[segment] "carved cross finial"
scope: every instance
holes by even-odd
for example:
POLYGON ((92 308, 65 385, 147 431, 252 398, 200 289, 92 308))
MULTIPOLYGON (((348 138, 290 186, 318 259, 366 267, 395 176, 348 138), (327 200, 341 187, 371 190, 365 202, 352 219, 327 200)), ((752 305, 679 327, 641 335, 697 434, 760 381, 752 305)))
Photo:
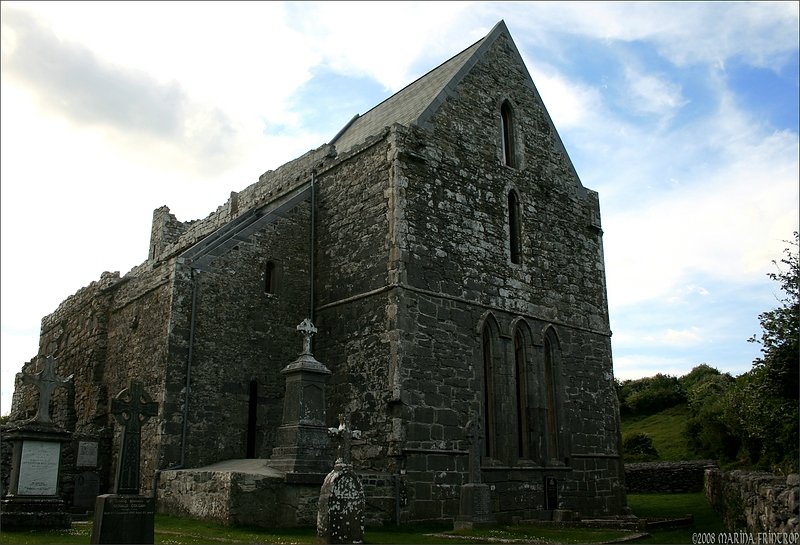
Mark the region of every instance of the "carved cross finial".
POLYGON ((42 370, 34 374, 22 374, 23 383, 32 384, 37 387, 39 394, 39 400, 36 414, 34 418, 37 421, 47 423, 51 422, 49 406, 52 395, 57 387, 65 385, 73 378, 73 375, 63 378, 56 375, 55 370, 55 359, 52 355, 48 355, 45 359, 42 370))
POLYGON ((303 336, 303 355, 312 355, 311 349, 312 337, 318 331, 309 318, 305 318, 296 328, 303 336))
POLYGON ((349 465, 351 461, 351 454, 352 432, 350 429, 345 415, 340 413, 339 418, 340 423, 338 428, 329 428, 329 434, 333 436, 338 443, 336 463, 338 465, 349 465))

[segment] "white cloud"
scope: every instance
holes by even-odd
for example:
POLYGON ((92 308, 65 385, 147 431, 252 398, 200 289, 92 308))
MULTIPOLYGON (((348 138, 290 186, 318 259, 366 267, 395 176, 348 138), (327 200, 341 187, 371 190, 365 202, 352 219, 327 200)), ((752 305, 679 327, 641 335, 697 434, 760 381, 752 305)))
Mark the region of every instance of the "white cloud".
MULTIPOLYGON (((580 128, 589 123, 597 122, 598 113, 602 107, 602 98, 598 90, 590 86, 573 81, 546 64, 540 63, 532 71, 532 77, 550 115, 559 131, 565 131, 575 128, 580 128)), ((526 60, 526 64, 530 67, 532 63, 526 60)))
POLYGON ((639 378, 647 376, 653 376, 659 373, 674 376, 682 376, 698 363, 685 357, 654 356, 651 354, 637 353, 627 355, 623 357, 615 356, 614 361, 614 370, 615 378, 619 380, 626 380, 639 378))
POLYGON ((728 59, 737 57, 755 66, 777 69, 796 48, 799 15, 798 2, 693 2, 538 2, 530 4, 522 4, 519 9, 528 16, 514 19, 513 24, 523 29, 541 47, 560 48, 559 41, 552 38, 554 33, 580 36, 611 42, 652 44, 661 55, 677 66, 723 64, 728 59))
POLYGON ((644 74, 630 66, 626 70, 625 76, 628 84, 632 100, 627 102, 631 108, 646 114, 655 114, 661 117, 669 118, 680 108, 686 104, 687 100, 683 97, 680 85, 669 81, 662 76, 651 74, 644 74))

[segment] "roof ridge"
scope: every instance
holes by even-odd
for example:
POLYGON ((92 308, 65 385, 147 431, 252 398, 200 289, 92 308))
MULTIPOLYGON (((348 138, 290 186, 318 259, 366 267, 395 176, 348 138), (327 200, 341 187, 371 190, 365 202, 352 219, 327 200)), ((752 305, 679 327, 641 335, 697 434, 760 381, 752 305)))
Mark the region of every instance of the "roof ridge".
POLYGON ((443 100, 455 85, 477 61, 480 56, 487 48, 487 44, 492 42, 504 31, 508 32, 505 23, 501 19, 488 34, 411 82, 363 114, 354 117, 329 143, 337 146, 337 151, 341 153, 364 141, 386 127, 398 122, 404 124, 416 123, 424 116, 426 120, 443 100))

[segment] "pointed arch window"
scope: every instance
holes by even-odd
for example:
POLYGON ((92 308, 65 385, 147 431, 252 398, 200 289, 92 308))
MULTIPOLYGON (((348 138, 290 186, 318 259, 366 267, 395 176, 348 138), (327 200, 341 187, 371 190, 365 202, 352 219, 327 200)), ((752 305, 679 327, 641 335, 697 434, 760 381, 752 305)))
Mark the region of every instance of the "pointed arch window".
POLYGON ((507 99, 501 106, 500 112, 502 153, 504 164, 511 167, 517 167, 513 119, 513 114, 511 106, 507 99))
POLYGON ((482 340, 483 368, 483 403, 484 453, 487 457, 492 458, 496 457, 496 443, 494 372, 492 341, 492 336, 490 328, 488 324, 483 327, 482 340))
POLYGON ((546 451, 546 455, 547 459, 552 460, 558 459, 559 446, 558 443, 558 430, 557 401, 555 381, 555 365, 557 345, 557 340, 554 339, 551 331, 548 331, 544 338, 544 385, 545 389, 546 417, 545 427, 547 431, 545 438, 547 446, 546 451))
POLYGON ((514 336, 514 366, 516 409, 516 429, 517 453, 519 458, 530 458, 529 438, 527 381, 526 364, 526 354, 524 337, 521 331, 517 329, 514 336))
POLYGON ((509 235, 510 258, 512 263, 517 264, 521 264, 521 212, 519 198, 515 190, 512 189, 508 194, 508 213, 509 235))

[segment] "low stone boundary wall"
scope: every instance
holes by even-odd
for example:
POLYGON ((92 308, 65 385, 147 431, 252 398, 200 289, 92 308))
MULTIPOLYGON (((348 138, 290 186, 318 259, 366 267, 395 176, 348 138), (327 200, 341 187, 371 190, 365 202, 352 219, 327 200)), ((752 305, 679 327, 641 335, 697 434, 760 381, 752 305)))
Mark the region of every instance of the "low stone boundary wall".
POLYGON ((800 475, 777 476, 767 472, 737 471, 725 472, 715 468, 705 471, 704 487, 706 496, 714 509, 721 514, 727 528, 731 531, 746 530, 752 534, 796 535, 793 544, 798 542, 800 527, 800 475))
POLYGON ((627 493, 678 493, 699 492, 703 490, 704 482, 704 473, 706 469, 716 467, 712 460, 695 460, 691 461, 665 461, 634 463, 625 464, 625 480, 627 493))

